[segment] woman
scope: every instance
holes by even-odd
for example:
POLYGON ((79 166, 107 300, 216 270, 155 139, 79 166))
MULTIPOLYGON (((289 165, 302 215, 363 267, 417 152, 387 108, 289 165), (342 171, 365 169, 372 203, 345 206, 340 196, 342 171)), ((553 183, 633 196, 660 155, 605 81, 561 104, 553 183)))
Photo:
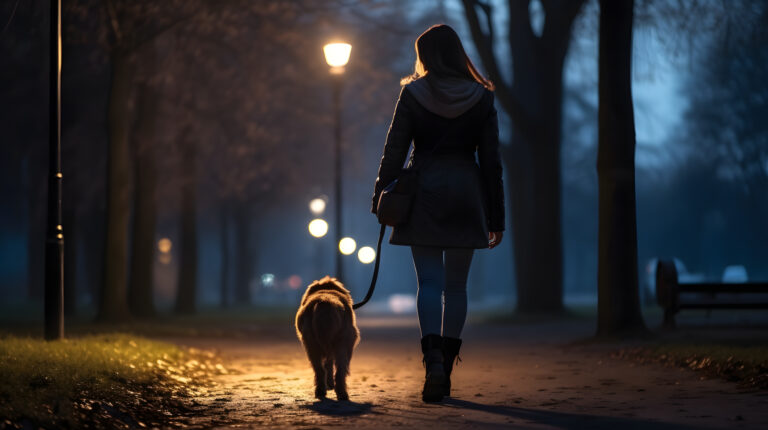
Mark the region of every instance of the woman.
POLYGON ((400 81, 403 86, 388 133, 374 190, 372 210, 375 214, 380 192, 399 175, 412 141, 414 146, 409 165, 417 167, 419 184, 408 223, 393 229, 390 244, 411 246, 418 282, 417 305, 426 375, 422 396, 424 401, 439 401, 450 393, 450 376, 461 345, 461 332, 466 318, 467 304, 466 283, 474 249, 493 248, 501 242, 504 223, 502 168, 499 155, 497 113, 494 107, 493 84, 480 74, 466 54, 458 36, 448 25, 434 25, 419 36, 415 44, 417 58, 414 73, 400 81))

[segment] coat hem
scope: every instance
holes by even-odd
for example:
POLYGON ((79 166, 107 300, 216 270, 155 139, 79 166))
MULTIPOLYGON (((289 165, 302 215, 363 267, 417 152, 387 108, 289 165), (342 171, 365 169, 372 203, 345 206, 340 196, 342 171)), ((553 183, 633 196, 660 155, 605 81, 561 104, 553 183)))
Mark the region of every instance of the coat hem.
POLYGON ((395 241, 389 240, 389 245, 404 246, 420 246, 429 247, 452 248, 479 249, 487 249, 489 245, 485 244, 480 246, 471 246, 454 244, 438 243, 420 243, 395 241))

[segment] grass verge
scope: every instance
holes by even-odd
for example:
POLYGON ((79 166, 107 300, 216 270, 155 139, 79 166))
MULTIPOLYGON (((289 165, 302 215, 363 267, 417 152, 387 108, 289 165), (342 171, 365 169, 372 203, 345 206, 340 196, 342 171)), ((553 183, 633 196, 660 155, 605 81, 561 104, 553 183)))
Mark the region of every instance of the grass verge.
MULTIPOLYGON (((212 337, 234 338, 271 335, 276 327, 286 326, 292 331, 296 309, 292 307, 242 307, 224 310, 216 309, 202 309, 195 315, 178 315, 159 313, 156 317, 140 318, 133 318, 122 323, 97 321, 92 312, 84 312, 79 316, 65 319, 66 334, 78 337, 89 335, 115 333, 129 333, 154 339, 161 338, 212 337)), ((42 319, 37 319, 20 317, 17 310, 6 312, 6 308, 0 306, 0 337, 4 334, 19 336, 39 337, 43 335, 42 319)), ((27 312, 36 316, 42 315, 37 308, 27 312)))
POLYGON ((622 349, 613 355, 617 358, 630 359, 642 363, 651 362, 671 366, 687 368, 700 373, 707 377, 718 377, 736 383, 745 388, 764 390, 768 390, 768 346, 748 346, 719 343, 670 344, 664 343, 659 345, 635 347, 622 349))
POLYGON ((186 350, 171 344, 124 334, 103 334, 51 342, 30 338, 0 337, 0 416, 4 421, 0 425, 9 427, 82 428, 88 427, 105 428, 166 427, 182 426, 185 413, 192 412, 184 399, 203 390, 212 383, 211 375, 227 372, 220 363, 215 362, 213 354, 195 350, 186 350))

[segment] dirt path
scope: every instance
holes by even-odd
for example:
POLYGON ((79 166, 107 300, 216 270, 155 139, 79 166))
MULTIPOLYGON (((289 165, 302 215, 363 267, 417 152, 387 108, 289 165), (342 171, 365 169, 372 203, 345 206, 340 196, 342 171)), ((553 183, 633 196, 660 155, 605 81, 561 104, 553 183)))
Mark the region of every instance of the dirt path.
POLYGON ((361 318, 362 341, 355 353, 349 382, 351 402, 316 401, 312 397, 312 373, 302 349, 289 327, 279 327, 242 339, 182 339, 176 343, 219 352, 233 372, 220 377, 214 389, 196 399, 196 409, 206 414, 195 419, 191 424, 208 427, 386 428, 518 428, 549 429, 572 428, 631 429, 768 428, 768 392, 741 392, 735 385, 717 380, 703 380, 694 372, 652 365, 639 365, 609 357, 613 347, 578 344, 572 342, 590 336, 591 326, 570 323, 567 328, 553 324, 467 327, 460 365, 454 375, 454 396, 441 404, 423 404, 419 396, 423 375, 418 341, 419 335, 414 320, 361 318))

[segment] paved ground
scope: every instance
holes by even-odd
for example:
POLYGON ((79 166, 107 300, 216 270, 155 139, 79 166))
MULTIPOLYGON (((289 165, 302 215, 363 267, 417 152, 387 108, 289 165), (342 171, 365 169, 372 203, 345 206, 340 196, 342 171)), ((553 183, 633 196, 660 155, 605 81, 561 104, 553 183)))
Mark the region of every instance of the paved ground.
POLYGON ((254 331, 252 335, 241 338, 195 339, 174 340, 184 345, 217 351, 232 372, 219 378, 214 388, 195 399, 197 410, 205 413, 194 420, 193 424, 206 427, 385 428, 512 428, 557 429, 567 428, 634 429, 768 428, 768 392, 744 392, 734 385, 718 380, 702 380, 695 372, 652 365, 639 365, 610 357, 616 347, 579 342, 592 334, 592 325, 586 323, 471 326, 466 330, 461 362, 455 372, 453 397, 440 404, 423 404, 419 398, 423 374, 415 319, 360 318, 362 341, 355 353, 349 384, 351 401, 338 403, 332 400, 319 402, 312 398, 312 373, 304 353, 289 324, 254 331))

